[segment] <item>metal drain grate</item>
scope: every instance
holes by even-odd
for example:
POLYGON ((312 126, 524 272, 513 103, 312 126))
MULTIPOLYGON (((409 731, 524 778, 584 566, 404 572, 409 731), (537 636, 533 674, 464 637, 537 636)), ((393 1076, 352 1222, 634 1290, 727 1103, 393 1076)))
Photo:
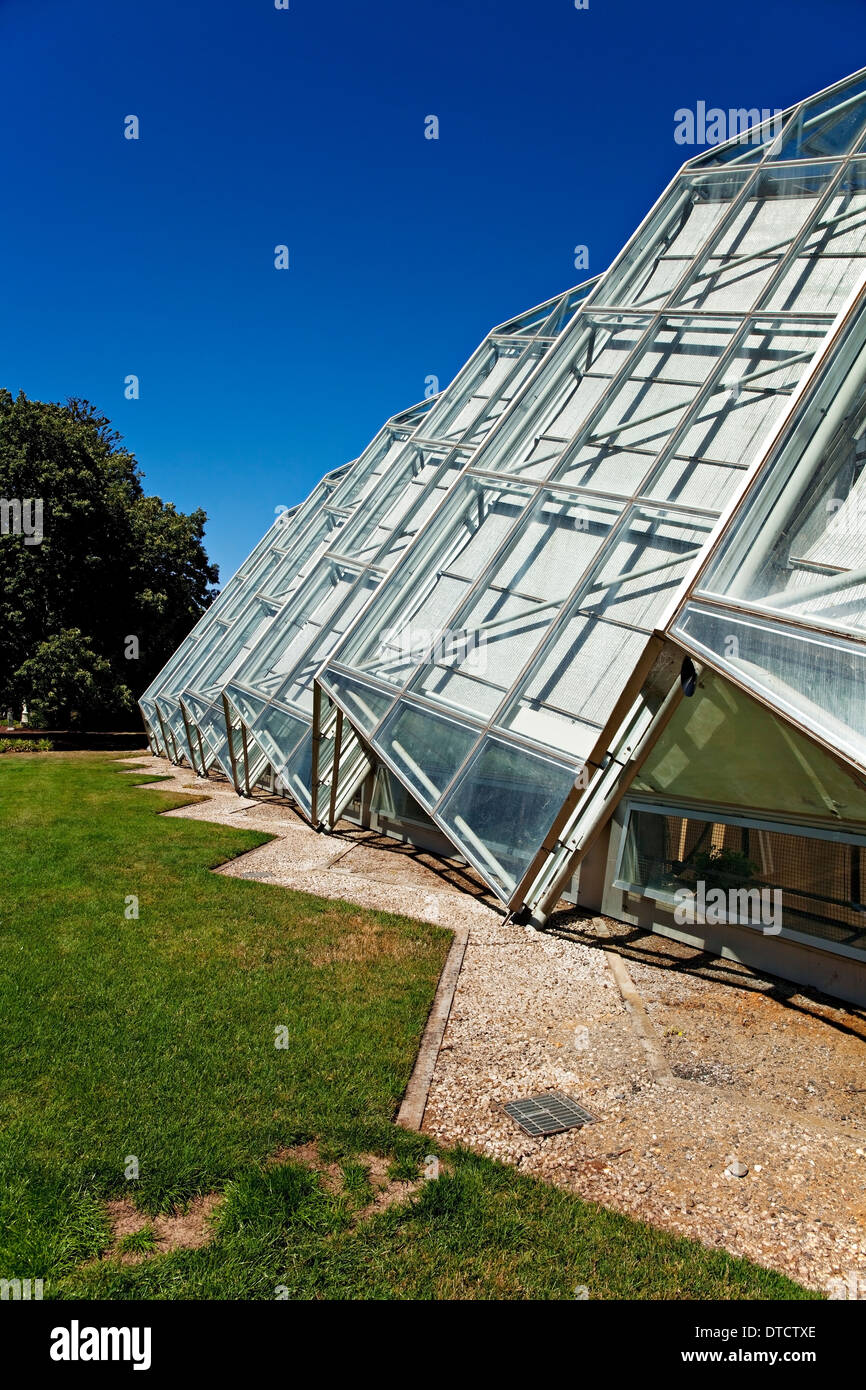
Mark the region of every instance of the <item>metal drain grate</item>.
POLYGON ((593 1122, 595 1117, 571 1098, 561 1093, 554 1092, 537 1095, 524 1100, 505 1103, 504 1109, 527 1134, 536 1137, 558 1133, 593 1122))

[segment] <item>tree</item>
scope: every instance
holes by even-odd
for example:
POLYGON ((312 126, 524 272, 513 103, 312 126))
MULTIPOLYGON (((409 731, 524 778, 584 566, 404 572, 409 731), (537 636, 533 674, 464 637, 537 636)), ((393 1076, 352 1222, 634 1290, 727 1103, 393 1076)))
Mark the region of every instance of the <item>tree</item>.
POLYGON ((64 629, 37 646, 33 655, 25 660, 18 669, 18 680, 27 692, 30 722, 43 727, 62 727, 79 725, 83 710, 93 719, 133 710, 133 701, 129 688, 119 683, 108 660, 95 652, 89 639, 78 629, 64 629))
POLYGON ((157 497, 145 496, 137 462, 106 419, 89 402, 72 399, 65 405, 33 401, 0 389, 0 500, 43 500, 42 541, 27 545, 6 514, 8 534, 0 535, 0 705, 30 703, 57 719, 77 713, 82 722, 105 722, 122 717, 214 597, 218 571, 208 560, 202 541, 206 515, 200 508, 186 515, 157 497))

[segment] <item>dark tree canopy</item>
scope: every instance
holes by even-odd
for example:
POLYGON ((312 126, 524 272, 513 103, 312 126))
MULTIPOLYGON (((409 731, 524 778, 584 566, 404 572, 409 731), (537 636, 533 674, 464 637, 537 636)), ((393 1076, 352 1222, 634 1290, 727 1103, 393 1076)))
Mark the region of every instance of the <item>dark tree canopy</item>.
POLYGON ((218 569, 209 562, 202 542, 206 515, 200 508, 187 515, 143 491, 139 467, 107 420, 87 401, 72 399, 65 405, 33 401, 0 388, 0 501, 43 499, 42 543, 26 544, 12 508, 4 508, 6 534, 0 535, 0 706, 28 704, 39 723, 129 719, 134 702, 215 595, 218 569))

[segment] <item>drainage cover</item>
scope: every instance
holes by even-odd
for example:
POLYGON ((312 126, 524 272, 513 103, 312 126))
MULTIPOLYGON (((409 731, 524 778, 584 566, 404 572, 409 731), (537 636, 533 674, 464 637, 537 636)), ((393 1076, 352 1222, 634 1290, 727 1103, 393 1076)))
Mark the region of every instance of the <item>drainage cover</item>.
POLYGON ((520 1126, 527 1134, 537 1137, 561 1132, 593 1122, 595 1117, 571 1098, 561 1093, 554 1092, 542 1094, 523 1100, 506 1103, 504 1109, 520 1126))

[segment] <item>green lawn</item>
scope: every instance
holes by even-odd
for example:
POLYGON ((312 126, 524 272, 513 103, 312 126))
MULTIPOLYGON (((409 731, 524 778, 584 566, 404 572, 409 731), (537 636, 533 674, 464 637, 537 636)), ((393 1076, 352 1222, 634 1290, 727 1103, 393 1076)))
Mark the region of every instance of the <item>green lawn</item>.
MULTIPOLYGON (((0 1278, 45 1278, 45 1297, 274 1299, 278 1288, 290 1298, 566 1298, 585 1284, 591 1298, 799 1298, 813 1296, 779 1275, 615 1215, 466 1152, 448 1155, 448 1172, 405 1201, 364 1221, 356 1216, 369 1194, 355 1159, 364 1152, 388 1155, 400 1175, 415 1174, 432 1141, 397 1129, 391 1121, 408 1077, 450 937, 436 927, 208 871, 269 837, 237 828, 158 817, 185 797, 140 789, 105 755, 5 755, 0 766, 0 828, 4 867, 0 897, 0 1278), (214 1190, 224 1194, 213 1239, 202 1249, 144 1256, 138 1264, 103 1255, 111 1242, 105 1202, 125 1195, 152 1216, 214 1190), (278 1150, 316 1137, 325 1156, 345 1167, 346 1189, 332 1192, 300 1164, 266 1162, 278 1150), (125 917, 129 897, 138 898, 139 918, 125 917), (281 1026, 287 1028, 287 1047, 274 1046, 281 1026), (137 1159, 138 1179, 124 1176, 137 1159)), ((124 1241, 126 1251, 151 1249, 147 1231, 124 1241)))

